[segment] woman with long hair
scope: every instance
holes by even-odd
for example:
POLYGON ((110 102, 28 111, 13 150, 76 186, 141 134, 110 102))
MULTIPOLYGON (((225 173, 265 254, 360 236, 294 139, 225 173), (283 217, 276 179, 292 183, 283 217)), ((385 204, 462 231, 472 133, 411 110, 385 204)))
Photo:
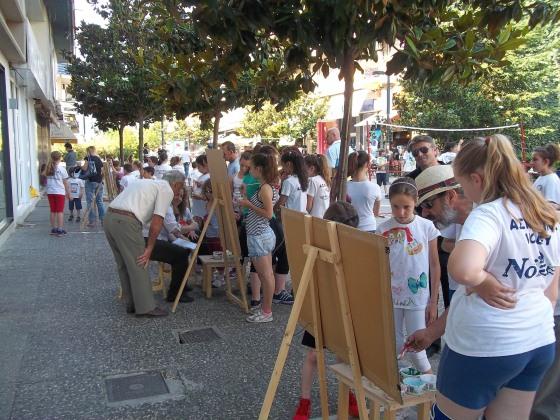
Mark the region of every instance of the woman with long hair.
POLYGON ((278 202, 278 207, 286 206, 289 209, 306 212, 307 201, 307 197, 306 193, 308 185, 308 178, 303 157, 299 151, 290 149, 282 154, 281 159, 282 168, 287 177, 283 180, 280 193, 280 198, 278 202))
POLYGON ((309 214, 313 216, 322 218, 325 212, 329 208, 330 202, 330 196, 331 170, 328 165, 328 161, 324 155, 317 154, 315 155, 309 155, 305 156, 304 160, 309 180, 309 184, 307 192, 307 200, 306 209, 309 214))
POLYGON ((461 185, 467 198, 477 204, 464 223, 461 234, 449 259, 448 272, 460 286, 451 301, 444 338, 447 345, 442 353, 437 382, 437 395, 433 418, 478 419, 482 416, 489 419, 527 419, 539 384, 554 358, 554 331, 553 310, 558 294, 558 267, 560 263, 560 242, 558 234, 558 217, 554 209, 532 186, 507 137, 498 134, 485 138, 476 138, 466 143, 453 161, 454 176, 461 185), (468 288, 485 285, 496 279, 505 286, 516 290, 516 306, 505 311, 491 306, 468 288))

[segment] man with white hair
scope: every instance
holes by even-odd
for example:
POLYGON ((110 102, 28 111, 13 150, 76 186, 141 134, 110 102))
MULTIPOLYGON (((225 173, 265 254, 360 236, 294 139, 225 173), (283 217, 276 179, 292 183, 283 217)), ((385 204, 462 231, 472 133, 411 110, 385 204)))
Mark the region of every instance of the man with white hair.
MULTIPOLYGON (((337 127, 332 127, 327 130, 326 141, 329 146, 326 152, 327 161, 333 172, 337 170, 339 166, 340 162, 340 153, 341 143, 340 132, 337 127)), ((352 147, 347 143, 348 149, 348 155, 354 151, 352 147)))
POLYGON ((167 211, 174 197, 178 197, 184 186, 185 176, 181 172, 173 170, 165 173, 161 181, 140 180, 132 183, 110 203, 105 220, 104 227, 106 236, 116 261, 123 294, 123 299, 126 303, 128 313, 135 312, 137 316, 146 316, 155 317, 168 315, 167 311, 156 306, 152 291, 152 286, 147 268, 167 211), (142 225, 150 225, 149 233, 146 243, 142 233, 142 225))

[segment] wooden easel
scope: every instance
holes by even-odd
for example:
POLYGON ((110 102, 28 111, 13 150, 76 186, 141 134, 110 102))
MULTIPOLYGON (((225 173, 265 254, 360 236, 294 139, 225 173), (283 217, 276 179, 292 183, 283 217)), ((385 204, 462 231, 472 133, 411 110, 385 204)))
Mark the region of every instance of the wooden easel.
POLYGON ((111 169, 113 169, 106 160, 103 164, 103 170, 102 168, 103 175, 107 189, 107 194, 109 201, 112 201, 119 193, 115 178, 111 169))
MULTIPOLYGON (((306 256, 304 269, 296 293, 295 299, 287 325, 264 401, 260 412, 259 419, 264 420, 268 418, 286 360, 295 330, 302 311, 302 307, 308 290, 310 290, 311 309, 313 318, 312 328, 316 343, 317 358, 322 418, 325 420, 329 418, 327 383, 323 344, 323 334, 321 324, 321 310, 318 290, 319 284, 322 280, 315 273, 316 264, 318 260, 332 265, 335 273, 336 285, 341 312, 345 341, 348 351, 346 355, 352 370, 354 381, 353 386, 356 392, 360 416, 361 420, 367 419, 367 410, 360 366, 345 281, 338 238, 336 223, 328 222, 328 233, 330 249, 325 249, 312 245, 312 216, 306 215, 304 220, 305 232, 305 242, 302 247, 303 252, 306 256)), ((282 209, 284 219, 286 210, 282 209)))
POLYGON ((247 314, 249 310, 246 293, 245 276, 241 264, 241 250, 233 209, 230 181, 227 175, 225 163, 221 150, 208 150, 207 154, 213 196, 205 223, 199 236, 195 250, 191 253, 189 265, 186 272, 172 307, 172 313, 175 311, 196 262, 199 251, 214 213, 217 212, 220 240, 224 257, 224 276, 226 284, 226 295, 230 301, 237 303, 247 314), (235 267, 241 298, 233 294, 229 277, 229 269, 231 265, 235 267))

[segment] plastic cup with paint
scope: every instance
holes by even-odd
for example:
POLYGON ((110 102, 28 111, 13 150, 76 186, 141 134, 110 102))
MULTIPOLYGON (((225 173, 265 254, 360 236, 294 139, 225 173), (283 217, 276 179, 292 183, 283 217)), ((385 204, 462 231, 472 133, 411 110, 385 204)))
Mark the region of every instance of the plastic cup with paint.
POLYGON ((424 375, 420 375, 420 380, 425 384, 425 388, 432 391, 436 389, 436 385, 437 379, 436 375, 430 374, 422 374, 424 375))
POLYGON ((425 389, 425 385, 423 381, 418 377, 408 377, 403 380, 403 383, 406 387, 406 392, 410 394, 418 395, 423 393, 425 389))
POLYGON ((410 365, 409 367, 399 369, 400 374, 403 379, 411 377, 417 377, 422 374, 422 373, 410 365))
POLYGON ((213 259, 219 260, 223 258, 223 252, 221 251, 214 251, 213 254, 213 259))

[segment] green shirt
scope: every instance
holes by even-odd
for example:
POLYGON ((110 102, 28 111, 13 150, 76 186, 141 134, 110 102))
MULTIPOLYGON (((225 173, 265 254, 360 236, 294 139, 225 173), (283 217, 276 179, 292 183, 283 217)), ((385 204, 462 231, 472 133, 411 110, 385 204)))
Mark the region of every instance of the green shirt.
MULTIPOLYGON (((250 199, 258 190, 260 186, 260 184, 258 180, 253 177, 250 173, 246 173, 243 178, 243 182, 245 186, 246 195, 247 199, 250 199)), ((244 207, 246 208, 243 208, 243 214, 246 216, 248 213, 248 208, 244 207)))

